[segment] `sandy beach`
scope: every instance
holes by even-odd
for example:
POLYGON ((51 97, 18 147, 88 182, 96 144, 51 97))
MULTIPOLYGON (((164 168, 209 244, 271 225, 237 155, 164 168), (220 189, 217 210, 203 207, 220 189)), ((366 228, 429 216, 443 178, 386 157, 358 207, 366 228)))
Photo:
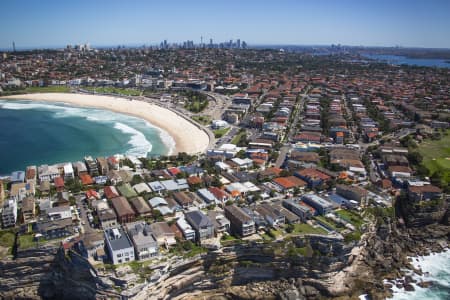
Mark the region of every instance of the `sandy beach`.
POLYGON ((61 102, 77 106, 90 107, 104 109, 126 114, 144 119, 153 125, 167 132, 175 140, 175 153, 182 152, 193 154, 205 151, 209 144, 209 138, 207 134, 195 125, 184 118, 173 112, 157 105, 136 100, 131 100, 109 96, 63 93, 39 93, 33 94, 16 95, 1 97, 2 99, 19 100, 28 100, 52 102, 61 102))

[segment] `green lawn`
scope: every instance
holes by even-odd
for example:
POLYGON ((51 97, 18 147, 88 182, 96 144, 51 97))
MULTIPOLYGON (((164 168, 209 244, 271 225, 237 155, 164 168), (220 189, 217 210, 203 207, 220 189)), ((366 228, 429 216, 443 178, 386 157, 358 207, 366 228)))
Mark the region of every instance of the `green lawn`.
POLYGON ((139 96, 141 95, 141 91, 135 89, 127 88, 106 87, 95 87, 97 88, 91 87, 86 87, 85 89, 92 92, 110 94, 117 94, 129 96, 139 96))
POLYGON ((206 116, 194 116, 191 118, 201 124, 206 125, 207 125, 211 122, 210 117, 206 116))
POLYGON ((230 129, 230 127, 228 127, 226 128, 218 129, 213 131, 215 136, 215 138, 220 138, 226 134, 230 129))
POLYGON ((70 92, 70 88, 66 86, 48 86, 46 87, 28 87, 24 89, 24 92, 29 93, 66 93, 70 92))
POLYGON ((34 247, 36 244, 36 243, 32 234, 27 234, 25 235, 19 235, 19 244, 20 249, 26 249, 34 247))
POLYGON ((442 134, 442 138, 439 140, 434 140, 428 139, 424 141, 420 144, 418 149, 419 153, 423 156, 422 164, 428 169, 431 175, 436 172, 439 171, 443 172, 443 179, 446 183, 450 183, 450 130, 446 130, 446 135, 442 134))
POLYGON ((241 140, 242 136, 246 135, 246 131, 245 130, 241 132, 234 136, 232 140, 231 139, 231 143, 237 145, 240 140, 241 140))
POLYGON ((336 214, 344 220, 352 224, 357 228, 361 228, 360 227, 364 222, 361 216, 357 213, 353 211, 340 209, 342 210, 339 210, 335 211, 336 214))
POLYGON ((316 219, 319 223, 319 220, 322 224, 323 225, 328 227, 336 231, 338 231, 339 230, 335 222, 329 219, 324 217, 325 216, 317 216, 313 218, 316 219))
POLYGON ((1 231, 0 232, 0 246, 4 247, 8 247, 8 248, 13 246, 15 235, 11 230, 3 230, 1 231))
POLYGON ((300 224, 294 224, 294 229, 292 232, 292 234, 296 235, 301 234, 327 234, 327 232, 323 229, 319 227, 314 227, 308 224, 304 223, 300 224))

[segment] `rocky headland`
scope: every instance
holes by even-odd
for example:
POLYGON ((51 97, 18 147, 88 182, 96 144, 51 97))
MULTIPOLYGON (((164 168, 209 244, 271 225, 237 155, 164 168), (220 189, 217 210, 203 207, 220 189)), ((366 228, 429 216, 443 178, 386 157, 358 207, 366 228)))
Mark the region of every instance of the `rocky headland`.
MULTIPOLYGON (((448 250, 450 234, 448 200, 439 201, 420 206, 412 205, 405 199, 398 199, 393 215, 382 210, 375 210, 367 217, 370 221, 359 242, 347 243, 339 236, 306 235, 269 243, 250 242, 227 246, 219 250, 187 259, 176 258, 160 266, 154 266, 151 278, 140 283, 124 284, 117 290, 117 281, 112 273, 99 272, 86 260, 72 251, 49 249, 36 249, 19 252, 17 259, 0 262, 1 275, 0 288, 0 297, 4 299, 117 299, 121 298, 136 299, 195 299, 200 297, 204 299, 322 299, 327 298, 354 299, 363 294, 367 294, 373 299, 384 299, 392 293, 394 283, 406 289, 411 289, 411 278, 406 271, 413 268, 408 257, 448 250)), ((420 274, 421 270, 412 270, 420 274)))

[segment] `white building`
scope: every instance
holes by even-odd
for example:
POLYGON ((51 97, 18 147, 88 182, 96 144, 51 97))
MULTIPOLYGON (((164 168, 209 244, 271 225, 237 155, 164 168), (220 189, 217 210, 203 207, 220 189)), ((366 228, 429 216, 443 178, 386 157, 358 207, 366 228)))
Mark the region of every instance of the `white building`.
POLYGON ((73 179, 74 177, 74 170, 71 163, 65 163, 63 169, 64 167, 64 176, 66 180, 69 179, 73 179))
POLYGON ((213 120, 211 123, 212 130, 213 129, 217 129, 228 128, 229 126, 228 122, 227 122, 223 120, 213 120))
POLYGON ((120 228, 105 229, 105 238, 107 249, 109 253, 109 256, 113 264, 117 264, 134 261, 135 259, 134 248, 130 240, 124 230, 120 228))
POLYGON ((53 220, 57 220, 61 219, 72 218, 71 206, 60 206, 58 207, 53 207, 47 210, 47 214, 50 219, 53 220))
POLYGON ((195 232, 192 228, 187 222, 184 218, 179 218, 177 221, 177 225, 182 232, 186 240, 190 240, 194 241, 195 239, 195 232))
POLYGON ((5 201, 2 212, 2 224, 4 228, 7 227, 11 227, 15 226, 17 219, 17 201, 14 199, 10 199, 6 201, 5 201))
POLYGON ((53 165, 43 165, 39 167, 38 168, 39 180, 42 181, 53 181, 53 179, 60 176, 59 170, 58 170, 57 166, 53 165))

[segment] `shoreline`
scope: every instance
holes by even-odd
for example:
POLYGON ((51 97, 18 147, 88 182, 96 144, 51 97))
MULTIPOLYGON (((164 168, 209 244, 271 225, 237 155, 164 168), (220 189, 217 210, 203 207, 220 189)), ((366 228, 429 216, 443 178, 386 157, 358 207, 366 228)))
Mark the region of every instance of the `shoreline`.
POLYGON ((209 137, 205 131, 201 129, 184 117, 172 111, 155 104, 145 102, 138 100, 130 100, 119 97, 97 95, 66 93, 37 93, 35 94, 25 94, 6 96, 0 97, 0 99, 11 100, 25 100, 58 103, 63 103, 83 107, 90 107, 99 109, 103 109, 143 119, 158 129, 168 133, 172 137, 175 142, 175 148, 171 153, 167 153, 173 155, 182 152, 193 154, 204 152, 208 148, 209 142, 209 137))

